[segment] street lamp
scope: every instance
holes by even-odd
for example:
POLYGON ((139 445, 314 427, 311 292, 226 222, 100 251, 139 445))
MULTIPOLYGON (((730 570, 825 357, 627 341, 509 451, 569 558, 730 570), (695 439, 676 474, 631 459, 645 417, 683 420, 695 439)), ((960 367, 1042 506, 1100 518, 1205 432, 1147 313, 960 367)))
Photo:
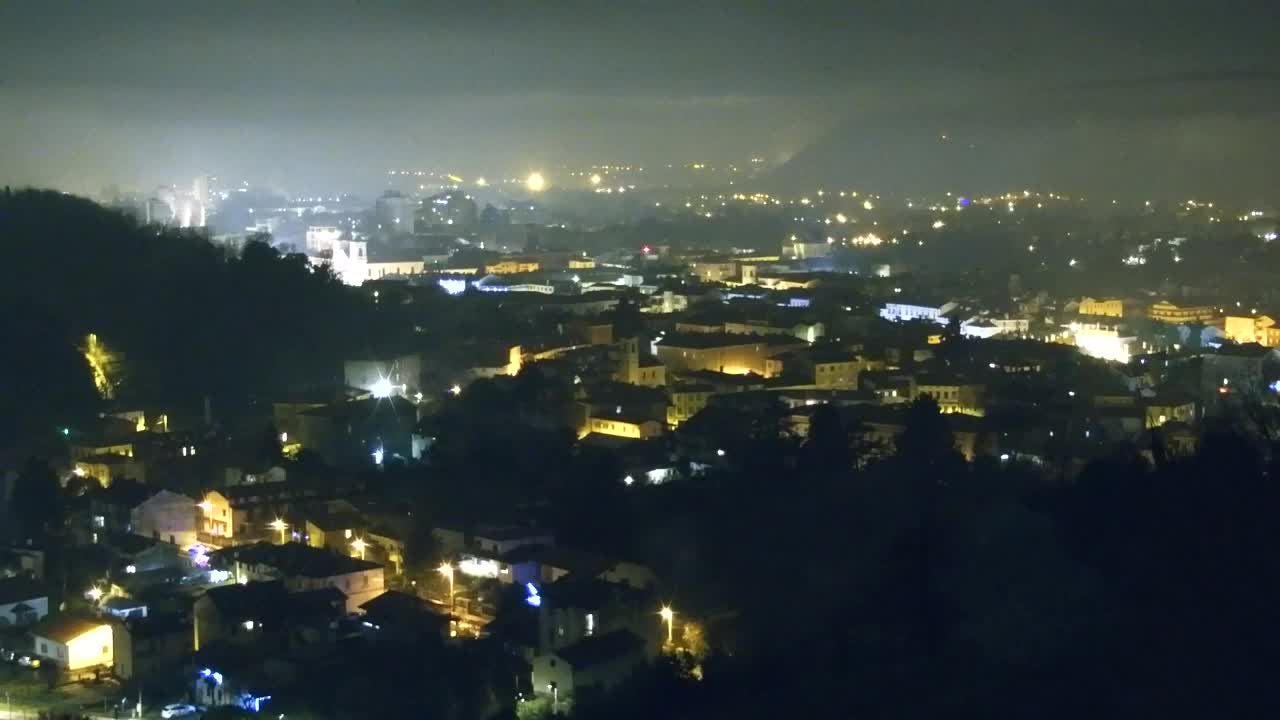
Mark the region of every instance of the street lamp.
POLYGON ((368 544, 362 539, 357 537, 351 544, 352 548, 359 553, 359 558, 364 561, 365 558, 365 551, 368 544))
POLYGON ((281 518, 277 517, 269 525, 270 528, 279 532, 280 534, 280 543, 283 544, 286 542, 285 536, 285 532, 288 526, 281 518))
POLYGON ((448 563, 442 563, 438 570, 443 575, 447 577, 449 582, 449 594, 451 613, 454 606, 454 569, 452 565, 448 563))
POLYGON ((89 589, 86 594, 93 602, 97 603, 103 596, 103 591, 99 587, 95 586, 89 589))
POLYGON ((667 626, 667 644, 670 645, 673 643, 673 632, 674 610, 669 606, 663 606, 658 613, 667 626))

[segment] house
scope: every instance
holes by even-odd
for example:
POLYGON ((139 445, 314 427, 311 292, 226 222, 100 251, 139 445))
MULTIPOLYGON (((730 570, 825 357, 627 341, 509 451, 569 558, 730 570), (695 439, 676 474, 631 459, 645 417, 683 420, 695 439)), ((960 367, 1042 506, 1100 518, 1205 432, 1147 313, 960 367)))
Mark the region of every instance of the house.
POLYGON ((48 590, 42 583, 24 576, 0 579, 0 628, 15 626, 22 627, 31 625, 48 615, 48 590))
POLYGON ((233 511, 230 502, 226 496, 216 491, 208 491, 197 505, 199 512, 199 520, 198 535, 201 542, 218 546, 229 544, 234 535, 233 511))
POLYGON ((580 434, 584 436, 592 433, 632 439, 647 439, 660 436, 665 430, 664 424, 651 418, 614 413, 601 416, 589 416, 580 434))
POLYGON ((415 595, 393 590, 384 593, 360 605, 364 613, 362 625, 372 632, 374 640, 385 643, 415 645, 419 643, 446 640, 450 634, 450 618, 436 610, 432 604, 415 595))
POLYGON ((133 533, 170 543, 182 548, 190 547, 196 544, 199 525, 197 518, 198 514, 197 501, 187 496, 166 490, 162 490, 131 510, 131 524, 133 533))
POLYGON ((645 640, 624 628, 612 632, 586 637, 572 644, 533 658, 531 680, 535 692, 541 695, 568 700, 608 690, 623 682, 648 662, 645 640))
POLYGON ((556 545, 526 545, 503 554, 500 558, 501 565, 510 570, 502 579, 519 584, 533 583, 539 586, 554 583, 571 574, 578 578, 594 578, 610 583, 639 590, 651 587, 656 581, 655 575, 648 567, 632 562, 612 558, 592 552, 556 545))
POLYGON ((294 592, 332 588, 339 590, 346 598, 347 613, 358 613, 360 605, 385 591, 384 567, 377 563, 295 542, 278 545, 264 542, 237 546, 217 552, 217 562, 230 571, 237 580, 243 582, 281 580, 289 591, 294 592))
POLYGON ((505 525, 481 525, 468 535, 461 528, 438 526, 432 530, 433 537, 440 543, 442 551, 445 555, 453 555, 466 550, 477 551, 498 557, 525 545, 542 545, 554 542, 553 535, 549 531, 532 527, 505 525))
POLYGON ((73 465, 73 473, 79 477, 93 478, 103 487, 109 486, 113 480, 123 478, 146 482, 146 465, 144 461, 131 455, 111 453, 103 453, 76 458, 73 465))
POLYGON ((322 511, 309 514, 305 522, 305 540, 311 547, 325 548, 349 554, 353 540, 363 535, 367 521, 357 512, 332 512, 322 511))
POLYGON ((285 582, 279 580, 227 585, 212 588, 195 601, 193 608, 193 646, 198 652, 220 644, 248 646, 279 647, 291 645, 320 645, 334 642, 336 622, 347 613, 347 600, 342 592, 332 587, 292 592, 285 582))
POLYGON ((110 672, 123 680, 132 677, 132 653, 129 634, 124 623, 116 619, 63 613, 48 616, 30 629, 33 650, 36 655, 75 677, 90 675, 102 671, 110 672))
POLYGON ((170 613, 161 615, 151 615, 142 619, 130 619, 128 623, 133 655, 132 667, 135 676, 143 678, 155 675, 167 674, 172 668, 180 666, 187 661, 194 650, 192 623, 181 614, 170 613))

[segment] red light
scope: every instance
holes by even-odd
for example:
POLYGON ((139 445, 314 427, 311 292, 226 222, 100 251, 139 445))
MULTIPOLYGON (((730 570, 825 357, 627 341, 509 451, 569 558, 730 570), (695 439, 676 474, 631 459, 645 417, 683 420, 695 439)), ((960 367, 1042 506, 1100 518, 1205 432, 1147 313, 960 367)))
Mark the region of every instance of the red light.
POLYGON ((642 247, 642 252, 645 254, 650 254, 651 250, 650 246, 646 245, 642 247))

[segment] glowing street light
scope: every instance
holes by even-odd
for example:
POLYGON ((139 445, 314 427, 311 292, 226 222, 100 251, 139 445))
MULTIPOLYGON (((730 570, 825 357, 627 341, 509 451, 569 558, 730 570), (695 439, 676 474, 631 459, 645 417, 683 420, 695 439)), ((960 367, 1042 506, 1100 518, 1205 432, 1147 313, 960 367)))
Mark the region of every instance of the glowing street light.
POLYGON ((532 192, 540 192, 546 188, 546 181, 543 175, 538 172, 532 172, 527 176, 525 183, 527 189, 532 192))
POLYGON ((281 518, 277 517, 268 525, 272 529, 278 531, 280 534, 280 543, 283 544, 286 542, 285 535, 288 525, 281 518))
POLYGON ((394 391, 394 387, 388 378, 381 377, 373 383, 370 389, 373 397, 382 399, 390 397, 394 391))
POLYGON ((461 394, 462 390, 461 385, 455 384, 450 387, 449 391, 451 395, 457 396, 461 394))
POLYGON ((663 606, 658 613, 661 619, 665 622, 667 629, 667 644, 670 645, 673 643, 673 633, 674 611, 670 606, 663 606))
POLYGON ((95 586, 89 589, 86 593, 87 597, 96 603, 103 597, 103 591, 99 587, 95 586))
POLYGON ((592 186, 598 186, 602 181, 602 177, 598 174, 594 174, 590 176, 590 182, 592 186))
POLYGON ((367 543, 361 538, 357 538, 351 543, 352 549, 359 553, 359 558, 364 561, 365 558, 365 551, 367 547, 367 543))
POLYGON ((455 590, 454 581, 454 569, 452 565, 448 563, 442 563, 440 567, 436 570, 448 578, 449 584, 449 595, 451 612, 454 605, 454 594, 455 590))
POLYGON ((478 187, 488 187, 488 182, 484 177, 480 177, 476 179, 475 184, 478 187))

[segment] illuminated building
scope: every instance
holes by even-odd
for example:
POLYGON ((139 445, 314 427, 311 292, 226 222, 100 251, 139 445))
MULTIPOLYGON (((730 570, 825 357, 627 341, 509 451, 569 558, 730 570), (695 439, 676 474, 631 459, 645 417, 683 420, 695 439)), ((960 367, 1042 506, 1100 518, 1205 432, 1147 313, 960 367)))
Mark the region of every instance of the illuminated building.
POLYGON ((723 373, 736 374, 754 373, 766 377, 772 376, 768 362, 770 358, 787 350, 803 347, 805 342, 788 336, 735 335, 727 333, 670 333, 656 341, 657 358, 672 372, 677 373, 698 370, 710 370, 723 373))
POLYGON ((667 423, 669 427, 674 428, 695 415, 706 407, 709 398, 715 394, 715 389, 708 385, 698 384, 687 384, 674 387, 670 393, 670 403, 667 409, 667 423))
POLYGON ((1247 316, 1239 316, 1229 315, 1225 317, 1224 328, 1225 337, 1235 342, 1243 344, 1256 343, 1266 347, 1275 347, 1280 344, 1280 327, 1277 327, 1274 319, 1267 315, 1247 316))
POLYGON ((324 252, 332 252, 334 243, 342 239, 342 232, 337 226, 309 226, 305 233, 306 252, 310 255, 319 255, 324 252))
POLYGON ((1116 362, 1127 363, 1132 356, 1137 340, 1134 336, 1122 336, 1116 327, 1100 324, 1092 324, 1072 323, 1069 327, 1078 348, 1083 354, 1100 359, 1116 362))
POLYGON ((946 314, 956 308, 957 304, 953 302, 948 302, 937 304, 919 304, 896 302, 884 304, 879 313, 880 317, 892 321, 929 321, 944 325, 947 323, 946 314))
POLYGON ((183 549, 196 545, 198 541, 197 536, 199 526, 197 501, 187 496, 165 490, 161 490, 131 510, 130 516, 133 533, 165 542, 183 549))
POLYGON ((1145 402, 1145 428, 1150 429, 1164 426, 1169 423, 1192 423, 1195 419, 1195 399, 1169 396, 1159 396, 1145 402))
POLYGON ((736 279, 739 274, 739 263, 735 261, 706 260, 691 263, 691 271, 703 282, 725 282, 736 279))
POLYGON ((664 430, 663 425, 657 421, 647 418, 630 416, 619 414, 611 414, 598 416, 589 416, 581 434, 585 435, 593 433, 631 439, 648 439, 661 435, 664 430))
POLYGON ((926 396, 935 400, 941 413, 961 413, 969 415, 984 415, 983 396, 985 388, 982 384, 969 382, 959 378, 927 375, 916 378, 912 400, 926 396))
POLYGON ((1116 318, 1124 318, 1126 301, 1119 299, 1097 299, 1089 297, 1083 297, 1079 303, 1078 314, 1085 316, 1098 316, 1116 318))
POLYGON ((64 613, 47 617, 30 629, 34 654, 46 662, 55 665, 75 677, 82 671, 105 669, 126 680, 132 676, 130 637, 124 624, 116 620, 82 616, 64 613))
POLYGON ((129 455, 110 453, 101 453, 74 460, 73 472, 76 476, 95 479, 103 488, 110 486, 113 480, 125 477, 145 484, 146 478, 146 463, 129 455))
POLYGON ((509 258, 511 259, 505 259, 493 264, 485 266, 485 272, 491 274, 512 274, 534 272, 540 270, 540 264, 537 260, 531 259, 509 258))
POLYGON ((278 544, 260 542, 249 545, 240 545, 221 551, 228 568, 237 579, 253 582, 280 580, 290 593, 295 593, 333 588, 341 592, 346 599, 345 606, 348 613, 357 613, 360 605, 385 591, 384 567, 375 562, 332 552, 296 542, 278 544))
POLYGON ((197 505, 199 512, 199 539, 202 543, 220 546, 226 544, 234 536, 234 527, 231 504, 222 493, 215 491, 209 491, 197 505))
POLYGON ((201 706, 210 708, 231 707, 258 714, 272 699, 272 694, 263 690, 258 686, 244 682, 233 672, 224 672, 221 666, 200 668, 196 673, 192 688, 194 701, 201 706))
POLYGON ((543 697, 552 697, 553 703, 574 698, 578 694, 603 692, 623 683, 647 662, 644 639, 627 629, 620 629, 609 633, 592 635, 548 653, 539 655, 533 659, 531 676, 534 692, 543 697))
POLYGON ((1217 319, 1220 315, 1215 307, 1204 305, 1179 306, 1167 301, 1161 301, 1150 306, 1148 310, 1148 317, 1155 321, 1173 324, 1208 323, 1217 319))

